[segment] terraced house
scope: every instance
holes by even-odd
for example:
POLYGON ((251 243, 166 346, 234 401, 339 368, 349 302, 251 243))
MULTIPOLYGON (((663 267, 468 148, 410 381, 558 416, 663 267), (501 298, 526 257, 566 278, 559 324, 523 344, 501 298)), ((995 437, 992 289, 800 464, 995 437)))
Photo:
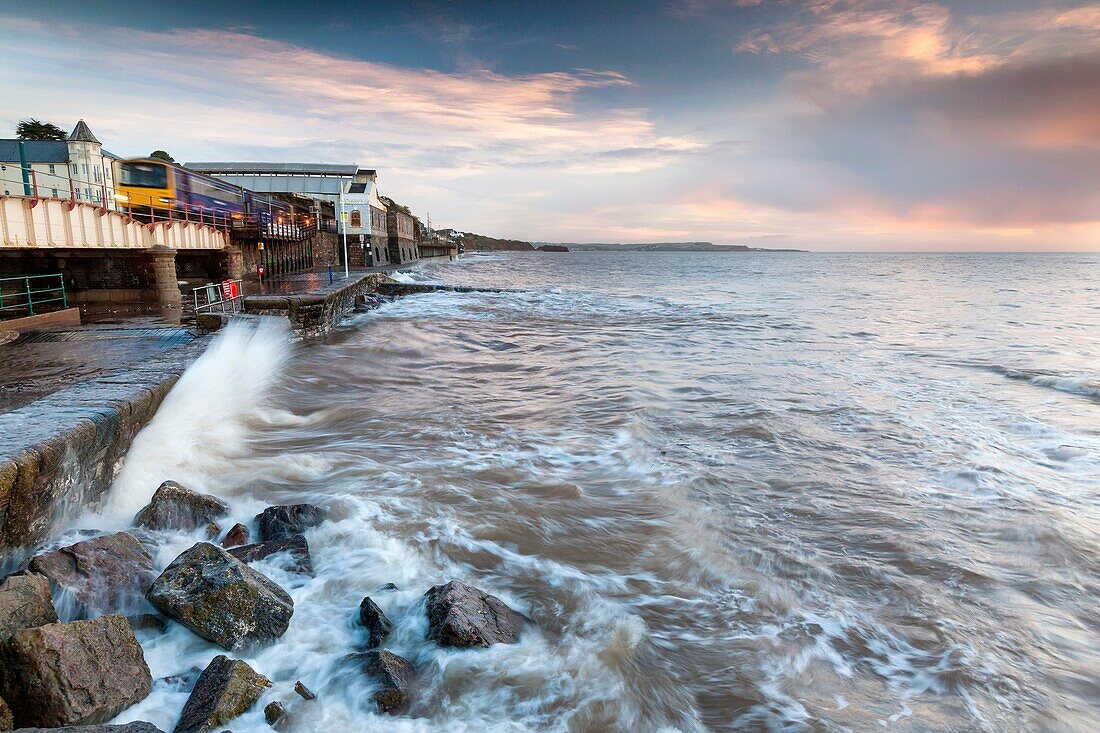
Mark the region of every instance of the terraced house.
POLYGON ((120 157, 103 149, 102 145, 82 118, 76 125, 67 140, 34 140, 0 139, 0 191, 5 195, 29 195, 41 198, 69 199, 109 207, 114 207, 115 186, 112 165, 120 157), (20 163, 20 142, 22 142, 27 165, 33 173, 28 184, 24 184, 20 163))

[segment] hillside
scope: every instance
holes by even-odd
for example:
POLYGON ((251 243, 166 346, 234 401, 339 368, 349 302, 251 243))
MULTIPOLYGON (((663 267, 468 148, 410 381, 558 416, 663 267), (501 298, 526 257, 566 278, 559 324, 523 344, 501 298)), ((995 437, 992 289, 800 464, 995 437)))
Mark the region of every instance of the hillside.
POLYGON ((529 242, 510 239, 499 239, 469 232, 461 232, 449 229, 438 230, 440 234, 453 237, 455 241, 463 243, 466 252, 477 251, 531 251, 536 248, 529 242))

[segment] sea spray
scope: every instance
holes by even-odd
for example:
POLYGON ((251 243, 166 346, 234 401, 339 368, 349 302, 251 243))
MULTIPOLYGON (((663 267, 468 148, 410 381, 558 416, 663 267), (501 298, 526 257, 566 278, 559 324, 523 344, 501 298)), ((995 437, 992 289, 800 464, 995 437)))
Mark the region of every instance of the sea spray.
POLYGON ((248 449, 249 425, 265 407, 271 391, 292 351, 289 327, 281 318, 252 321, 235 321, 220 332, 199 359, 189 367, 166 397, 154 418, 137 436, 110 491, 104 514, 108 517, 130 517, 143 506, 162 481, 171 478, 199 491, 229 461, 243 456, 248 449))

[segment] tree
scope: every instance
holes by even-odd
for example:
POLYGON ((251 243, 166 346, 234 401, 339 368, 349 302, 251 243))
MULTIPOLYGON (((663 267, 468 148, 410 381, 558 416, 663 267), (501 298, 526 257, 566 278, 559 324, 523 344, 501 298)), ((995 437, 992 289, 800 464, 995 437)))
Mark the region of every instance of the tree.
POLYGON ((23 120, 18 123, 16 133, 18 139, 29 141, 63 141, 67 139, 67 133, 61 128, 53 124, 33 119, 23 120))
POLYGON ((170 163, 175 162, 173 157, 165 151, 159 149, 152 152, 149 157, 163 160, 170 163))

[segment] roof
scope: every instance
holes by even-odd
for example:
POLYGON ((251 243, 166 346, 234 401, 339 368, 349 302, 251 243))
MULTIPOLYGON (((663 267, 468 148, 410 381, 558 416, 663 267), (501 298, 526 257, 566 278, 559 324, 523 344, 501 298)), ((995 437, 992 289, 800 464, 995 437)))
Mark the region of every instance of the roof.
MULTIPOLYGON (((27 163, 69 163, 69 154, 68 145, 66 141, 22 141, 25 145, 27 163)), ((1 139, 0 144, 0 162, 20 162, 19 145, 20 141, 16 139, 1 139)))
POLYGON ((187 168, 198 172, 209 173, 225 173, 263 175, 309 175, 354 176, 359 169, 357 165, 349 165, 314 163, 233 162, 188 162, 183 165, 187 168))
POLYGON ((72 141, 89 142, 99 144, 100 142, 94 135, 83 119, 80 119, 67 140, 72 141))

